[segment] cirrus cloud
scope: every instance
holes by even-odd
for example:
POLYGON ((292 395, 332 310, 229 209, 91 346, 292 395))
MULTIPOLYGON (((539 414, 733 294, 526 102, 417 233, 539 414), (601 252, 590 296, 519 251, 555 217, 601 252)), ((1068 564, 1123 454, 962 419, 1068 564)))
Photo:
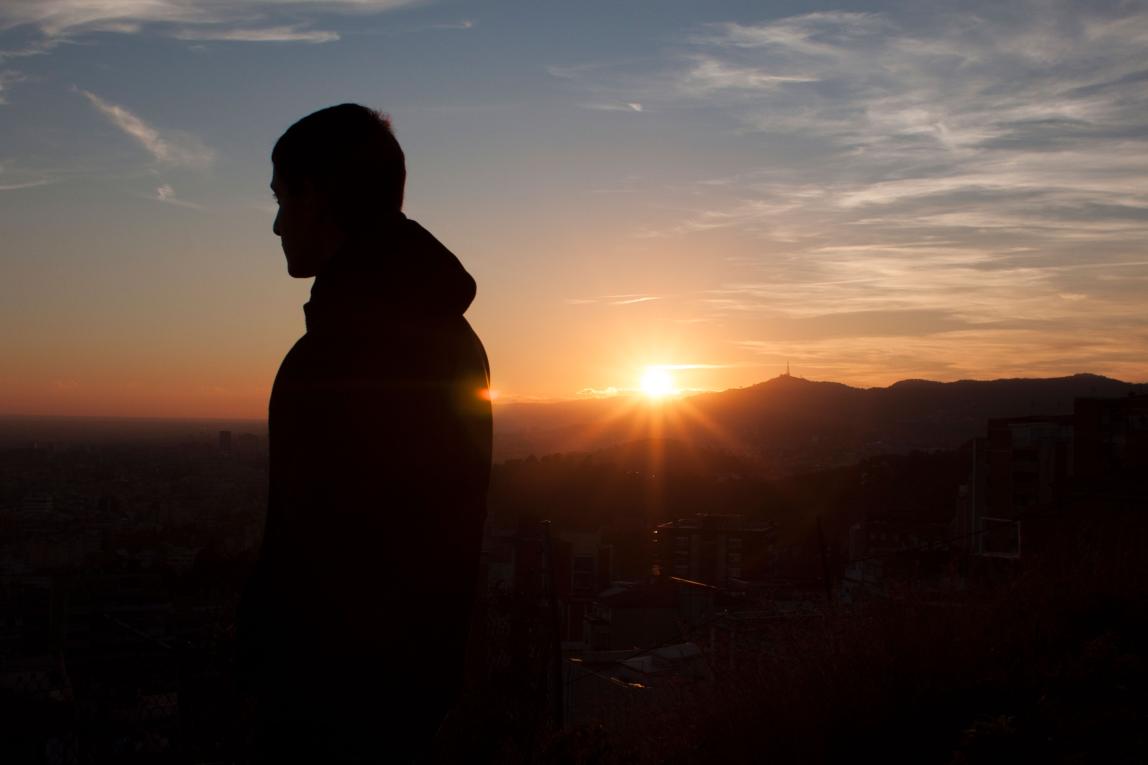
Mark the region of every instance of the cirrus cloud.
POLYGON ((14 84, 21 82, 25 79, 24 75, 20 72, 13 70, 0 70, 0 105, 7 104, 7 93, 14 84))
POLYGON ((755 252, 718 288, 695 296, 696 311, 740 334, 739 348, 766 354, 773 362, 800 358, 828 374, 872 379, 892 353, 890 341, 930 361, 938 376, 973 374, 977 364, 1003 369, 1069 372, 1092 368, 1139 378, 1147 374, 1148 322, 1142 311, 1148 280, 1148 55, 1148 7, 1141 3, 1096 3, 1022 0, 952 6, 938 2, 916 5, 913 13, 820 12, 780 18, 700 25, 654 65, 600 62, 550 72, 602 102, 635 99, 662 113, 704 113, 752 149, 736 175, 700 178, 644 193, 663 199, 661 210, 635 222, 635 236, 690 241, 702 251, 736 242, 755 252))
POLYGON ((172 165, 193 166, 203 166, 211 164, 214 159, 214 152, 194 137, 176 133, 163 133, 124 107, 110 102, 88 91, 77 89, 81 94, 111 123, 136 141, 159 162, 172 165))
POLYGON ((47 39, 69 38, 93 32, 135 33, 151 31, 185 40, 261 42, 298 42, 321 43, 340 39, 333 31, 310 29, 297 18, 306 13, 377 13, 412 4, 415 0, 312 0, 306 3, 295 0, 204 0, 6 0, 0 7, 0 30, 21 27, 35 27, 47 39), (285 18, 293 23, 282 23, 285 18))

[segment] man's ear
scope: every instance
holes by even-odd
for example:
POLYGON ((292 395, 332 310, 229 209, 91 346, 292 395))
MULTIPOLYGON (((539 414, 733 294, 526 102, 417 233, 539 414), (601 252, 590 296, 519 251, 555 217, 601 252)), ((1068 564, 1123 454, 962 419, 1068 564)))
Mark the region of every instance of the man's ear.
POLYGON ((316 184, 312 184, 308 190, 308 197, 305 203, 312 207, 315 221, 319 223, 328 257, 333 255, 344 246, 348 238, 348 230, 345 217, 346 211, 340 209, 338 202, 331 194, 316 184))
POLYGON ((323 187, 312 179, 307 179, 301 183, 299 190, 301 202, 312 211, 314 218, 324 224, 334 224, 336 215, 335 205, 331 204, 330 195, 323 187))

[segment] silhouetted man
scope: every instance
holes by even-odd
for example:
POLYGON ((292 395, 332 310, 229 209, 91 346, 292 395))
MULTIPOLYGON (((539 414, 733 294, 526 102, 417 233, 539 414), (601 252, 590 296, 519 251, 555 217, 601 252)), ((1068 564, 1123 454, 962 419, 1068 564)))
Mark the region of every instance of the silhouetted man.
POLYGON ((469 615, 477 570, 491 458, 491 412, 487 393, 489 370, 482 345, 463 316, 475 295, 475 283, 450 251, 402 212, 406 160, 385 117, 360 105, 344 104, 312 113, 289 128, 272 150, 272 187, 280 207, 274 224, 292 277, 316 277, 305 311, 306 332, 283 360, 272 390, 269 413, 270 495, 263 547, 240 612, 242 654, 259 696, 261 758, 266 761, 407 761, 424 753, 461 684, 469 615))

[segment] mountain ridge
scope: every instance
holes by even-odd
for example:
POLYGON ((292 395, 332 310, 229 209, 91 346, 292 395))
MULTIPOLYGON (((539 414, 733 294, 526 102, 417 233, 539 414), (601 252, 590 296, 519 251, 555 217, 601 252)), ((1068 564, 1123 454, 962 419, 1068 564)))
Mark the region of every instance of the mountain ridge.
POLYGON ((667 438, 719 449, 757 462, 766 473, 783 474, 796 470, 850 464, 870 455, 953 448, 983 432, 988 418, 1069 415, 1076 398, 1110 398, 1133 394, 1148 394, 1148 383, 1129 383, 1089 372, 1060 377, 941 381, 905 379, 884 387, 857 388, 843 383, 781 375, 750 386, 654 402, 636 395, 543 404, 505 404, 496 409, 496 460, 561 452, 594 451, 634 440, 667 438))

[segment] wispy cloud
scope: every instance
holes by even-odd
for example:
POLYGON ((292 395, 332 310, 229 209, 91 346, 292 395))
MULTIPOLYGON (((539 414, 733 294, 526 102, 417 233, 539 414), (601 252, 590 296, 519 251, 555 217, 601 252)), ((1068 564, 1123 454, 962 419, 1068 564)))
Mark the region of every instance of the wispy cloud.
POLYGON ((183 40, 202 42, 214 41, 233 42, 303 42, 317 44, 340 40, 340 35, 332 31, 306 29, 296 25, 281 25, 258 28, 240 28, 232 29, 188 27, 174 31, 171 36, 183 40))
POLYGON ((46 38, 26 43, 19 47, 0 50, 0 62, 9 59, 43 55, 65 41, 59 38, 46 38))
POLYGON ((961 211, 979 215, 934 221, 943 226, 981 227, 987 214, 1010 228, 1024 228, 1026 221, 1038 232, 1072 208, 1091 221, 1135 219, 1148 203, 1142 179, 1148 166, 1148 58, 1142 43, 1148 33, 1148 8, 1131 6, 1103 11, 1080 5, 1039 4, 1039 13, 1013 2, 962 15, 937 11, 911 15, 912 23, 897 23, 879 14, 816 13, 753 24, 710 24, 688 39, 685 49, 658 72, 621 72, 604 64, 551 71, 603 95, 624 87, 661 109, 705 104, 738 124, 770 151, 768 163, 715 189, 712 178, 700 183, 697 192, 737 190, 736 198, 703 206, 673 233, 680 234, 776 219, 791 212, 793 205, 835 216, 834 231, 843 223, 871 223, 879 208, 881 224, 898 221, 914 226, 925 215, 951 212, 958 197, 961 211), (799 139, 803 150, 784 154, 799 139))
POLYGON ((336 32, 308 29, 305 24, 281 22, 305 13, 376 13, 412 4, 414 0, 268 0, 97 0, 7 0, 0 7, 0 29, 28 26, 37 28, 47 39, 75 37, 89 32, 113 32, 130 34, 148 31, 188 40, 222 40, 252 42, 328 42, 339 39, 336 32))
POLYGON ((720 47, 784 49, 807 56, 837 59, 858 40, 890 31, 892 27, 880 14, 836 11, 832 12, 815 12, 757 24, 719 23, 708 25, 705 32, 696 36, 695 41, 703 45, 710 44, 720 47))
POLYGON ((430 25, 426 29, 439 30, 467 30, 472 29, 477 26, 477 21, 470 19, 465 19, 455 22, 449 22, 430 25))
POLYGON ((174 188, 169 184, 162 184, 154 190, 154 199, 164 203, 192 209, 203 209, 198 204, 181 199, 177 196, 174 188))
POLYGON ((657 296, 618 296, 617 298, 609 301, 610 305, 630 305, 655 301, 659 299, 657 296))
POLYGON ((578 396, 593 398, 608 398, 618 395, 627 389, 622 389, 612 386, 604 388, 600 388, 588 387, 581 389, 577 392, 578 396))
POLYGON ((661 296, 656 296, 635 293, 631 294, 608 295, 595 297, 579 298, 567 298, 564 302, 569 305, 586 305, 597 304, 619 306, 639 304, 659 300, 661 296))
POLYGON ((38 187, 50 184, 53 181, 49 179, 37 179, 35 180, 13 183, 0 183, 0 191, 7 191, 38 187))
POLYGON ((696 56, 692 67, 688 68, 680 78, 679 84, 683 92, 704 94, 722 90, 733 90, 756 91, 773 89, 789 83, 806 83, 815 82, 819 79, 814 76, 795 74, 781 74, 754 67, 734 65, 711 56, 696 56))
POLYGON ((14 168, 7 165, 0 165, 0 191, 14 191, 45 186, 54 183, 56 179, 51 172, 18 167, 14 168))
POLYGON ((11 86, 26 79, 22 73, 14 70, 0 70, 0 105, 7 103, 7 91, 10 90, 11 86))
POLYGON ((585 108, 601 111, 637 112, 639 113, 643 111, 643 105, 639 102, 630 101, 632 102, 615 102, 590 103, 584 104, 585 108))
POLYGON ((1075 367, 1128 371, 1136 353, 1148 355, 1148 321, 1141 308, 1148 286, 1148 184, 1148 6, 1133 4, 1034 2, 980 3, 954 11, 940 4, 901 14, 815 13, 750 23, 707 24, 695 30, 657 66, 603 63, 553 72, 605 103, 630 98, 685 119, 700 110, 727 125, 759 160, 730 175, 659 190, 659 207, 635 226, 635 235, 711 243, 738 241, 760 253, 732 265, 725 286, 695 296, 695 314, 715 319, 743 337, 741 348, 814 365, 829 377, 850 367, 872 375, 883 362, 893 375, 901 353, 908 371, 918 355, 940 375, 973 373, 977 364, 1038 371, 1075 367), (1097 336, 1124 337, 1124 349, 1097 336), (943 359, 973 353, 966 363, 943 359))
POLYGON ((209 164, 214 160, 214 152, 193 137, 174 133, 163 133, 124 107, 111 103, 92 93, 84 90, 78 90, 92 105, 115 126, 134 139, 157 160, 165 164, 189 166, 201 166, 209 164))

